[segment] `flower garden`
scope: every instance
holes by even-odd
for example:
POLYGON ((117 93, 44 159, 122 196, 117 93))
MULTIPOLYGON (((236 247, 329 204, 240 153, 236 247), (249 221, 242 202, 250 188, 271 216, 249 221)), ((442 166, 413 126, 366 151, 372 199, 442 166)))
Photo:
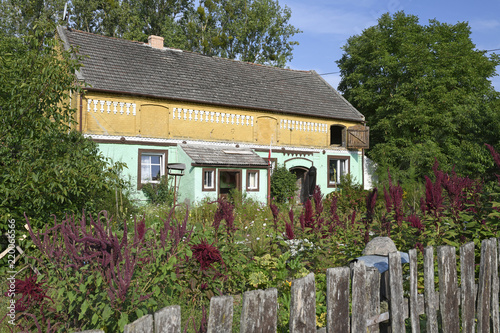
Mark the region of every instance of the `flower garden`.
MULTIPOLYGON (((121 332, 126 324, 166 306, 176 304, 181 306, 183 332, 206 332, 208 301, 215 295, 235 295, 234 327, 238 330, 238 296, 248 290, 274 287, 278 289, 278 332, 287 332, 291 281, 314 271, 318 290, 325 290, 325 269, 332 267, 344 266, 360 255, 366 243, 375 236, 390 236, 400 251, 417 248, 421 265, 424 246, 451 245, 457 247, 473 240, 479 252, 482 239, 500 236, 500 176, 497 184, 489 184, 441 171, 436 163, 433 174, 426 177, 424 183, 408 187, 388 177, 388 182, 370 191, 365 191, 346 178, 339 190, 325 197, 318 186, 312 197, 302 205, 292 202, 260 204, 234 192, 230 201, 204 202, 194 206, 147 205, 127 219, 116 219, 103 212, 85 212, 79 216, 56 217, 53 225, 42 230, 32 230, 27 216, 29 235, 21 245, 29 250, 24 269, 18 274, 16 282, 16 328, 2 322, 3 331, 54 332, 102 329, 108 332, 121 332)), ((317 327, 325 326, 326 304, 323 292, 316 295, 317 327)), ((489 147, 496 164, 500 169, 500 155, 489 147)))

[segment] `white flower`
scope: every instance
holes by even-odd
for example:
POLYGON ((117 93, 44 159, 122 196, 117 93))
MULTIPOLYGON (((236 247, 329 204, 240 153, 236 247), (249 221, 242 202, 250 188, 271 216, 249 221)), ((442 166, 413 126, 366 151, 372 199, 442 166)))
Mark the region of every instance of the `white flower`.
POLYGON ((266 225, 266 223, 263 223, 264 228, 266 225))
POLYGON ((257 241, 261 239, 259 238, 258 236, 256 239, 257 241))

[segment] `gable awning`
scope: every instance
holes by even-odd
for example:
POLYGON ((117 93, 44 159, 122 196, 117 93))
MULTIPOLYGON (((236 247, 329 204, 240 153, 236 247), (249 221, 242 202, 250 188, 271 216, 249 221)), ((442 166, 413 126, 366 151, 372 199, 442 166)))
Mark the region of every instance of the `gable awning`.
POLYGON ((195 166, 231 167, 258 168, 268 168, 268 162, 264 159, 256 154, 253 150, 240 148, 226 147, 213 147, 201 145, 182 145, 181 147, 186 154, 193 160, 192 165, 195 166))

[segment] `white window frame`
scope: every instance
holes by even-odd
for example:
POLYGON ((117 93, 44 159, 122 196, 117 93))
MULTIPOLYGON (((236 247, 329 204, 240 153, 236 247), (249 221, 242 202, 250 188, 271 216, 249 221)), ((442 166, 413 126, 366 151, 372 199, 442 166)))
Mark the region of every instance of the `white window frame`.
MULTIPOLYGON (((166 168, 168 155, 168 151, 166 150, 141 149, 139 148, 138 157, 138 176, 137 181, 138 185, 138 189, 141 189, 144 184, 151 183, 159 183, 160 179, 156 180, 150 179, 144 179, 142 169, 143 171, 143 161, 142 163, 143 156, 160 156, 160 178, 166 175, 166 168)), ((150 170, 151 174, 151 165, 158 165, 156 164, 152 164, 150 158, 150 165, 149 163, 150 170)))
POLYGON ((216 169, 210 168, 206 168, 202 169, 203 180, 202 189, 204 191, 215 191, 216 189, 216 179, 215 177, 216 173, 216 169), (211 180, 211 184, 207 184, 207 180, 211 180))
POLYGON ((338 185, 339 185, 341 177, 346 175, 349 174, 350 166, 350 157, 346 156, 328 156, 327 165, 327 173, 328 187, 334 187, 338 185), (335 181, 332 181, 330 175, 331 177, 331 171, 330 169, 331 161, 336 161, 336 170, 342 170, 343 172, 336 174, 335 181))
POLYGON ((246 190, 249 191, 259 191, 259 180, 260 182, 259 175, 259 170, 247 170, 247 174, 246 179, 247 183, 246 190), (254 184, 251 184, 251 179, 253 175, 254 177, 254 184))

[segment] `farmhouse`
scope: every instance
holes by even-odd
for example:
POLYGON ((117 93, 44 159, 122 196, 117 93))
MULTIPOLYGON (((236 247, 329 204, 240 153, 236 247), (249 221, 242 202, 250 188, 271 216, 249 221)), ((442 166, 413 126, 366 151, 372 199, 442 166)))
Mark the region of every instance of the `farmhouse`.
POLYGON ((207 56, 165 47, 161 37, 150 36, 148 44, 96 35, 59 26, 58 33, 65 47, 82 57, 82 67, 76 75, 78 79, 86 84, 83 94, 72 97, 72 104, 77 110, 77 129, 98 143, 103 154, 113 160, 125 162, 128 167, 124 176, 131 179, 140 198, 141 188, 147 182, 158 182, 161 176, 172 174, 183 174, 176 179, 179 201, 199 201, 205 198, 214 199, 234 188, 261 202, 268 200, 269 186, 269 172, 278 165, 283 165, 296 175, 300 190, 297 195, 302 200, 308 197, 310 185, 319 184, 324 194, 335 190, 341 176, 348 173, 359 183, 364 181, 363 150, 368 147, 368 129, 365 125, 364 117, 319 75, 315 72, 284 69, 207 56))

